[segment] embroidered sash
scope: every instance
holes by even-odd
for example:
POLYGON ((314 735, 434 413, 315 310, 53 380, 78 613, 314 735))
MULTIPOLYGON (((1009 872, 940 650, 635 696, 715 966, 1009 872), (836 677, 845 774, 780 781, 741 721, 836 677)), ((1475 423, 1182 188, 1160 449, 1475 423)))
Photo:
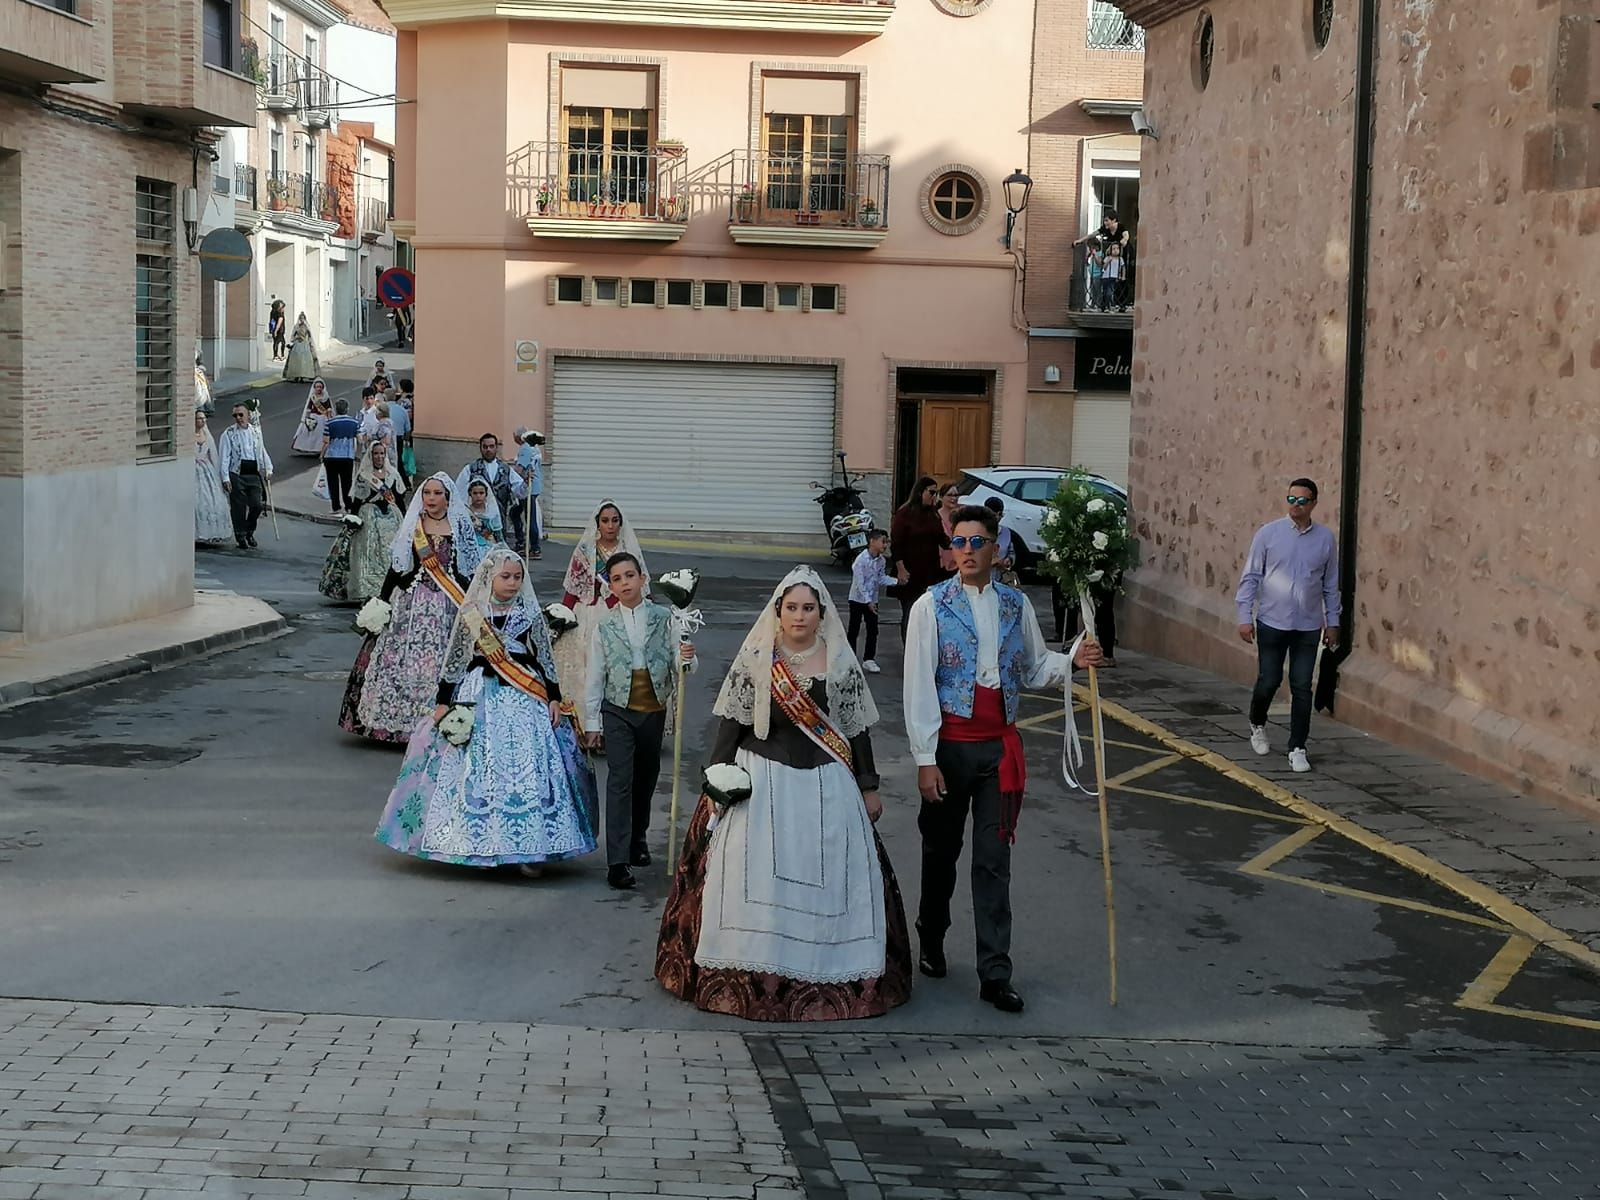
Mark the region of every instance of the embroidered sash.
POLYGON ((477 608, 463 610, 462 618, 472 632, 476 646, 488 661, 502 681, 536 699, 548 703, 549 697, 546 685, 540 678, 512 658, 499 637, 477 608))
POLYGON ((853 772, 853 757, 848 741, 807 691, 801 687, 785 661, 775 654, 772 662, 771 687, 772 698, 784 714, 815 743, 853 772))
POLYGON ((439 558, 431 542, 424 532, 419 521, 413 536, 413 546, 420 566, 426 570, 440 589, 459 607, 465 601, 465 593, 456 581, 448 568, 439 558))

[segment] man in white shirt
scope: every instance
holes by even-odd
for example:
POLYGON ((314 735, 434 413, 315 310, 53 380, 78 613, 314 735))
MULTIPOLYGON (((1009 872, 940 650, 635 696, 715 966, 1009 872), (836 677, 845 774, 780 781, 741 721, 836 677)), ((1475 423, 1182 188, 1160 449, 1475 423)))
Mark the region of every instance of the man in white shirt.
POLYGON ((251 424, 249 410, 244 404, 235 404, 232 410, 233 424, 223 434, 218 446, 219 468, 223 491, 228 497, 236 542, 239 548, 256 548, 255 531, 263 506, 265 480, 271 478, 273 467, 258 426, 251 424))
POLYGON ((948 973, 943 944, 968 812, 973 815, 972 886, 980 998, 1004 1012, 1020 1012, 1025 1004, 1011 982, 1010 852, 1026 780, 1022 743, 1015 726, 1022 689, 1064 686, 1074 666, 1097 666, 1102 659, 1098 646, 1079 637, 1068 654, 1048 652, 1031 602, 1020 591, 992 581, 999 526, 994 512, 979 506, 963 506, 953 511, 950 540, 959 575, 935 586, 915 602, 909 614, 904 675, 904 713, 923 800, 918 824, 924 841, 919 927, 921 972, 937 979, 948 973))

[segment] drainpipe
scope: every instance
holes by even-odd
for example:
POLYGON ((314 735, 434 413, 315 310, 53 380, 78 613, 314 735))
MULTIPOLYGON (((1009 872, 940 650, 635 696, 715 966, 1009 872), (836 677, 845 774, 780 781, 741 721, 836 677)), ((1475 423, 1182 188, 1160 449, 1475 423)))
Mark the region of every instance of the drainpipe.
POLYGON ((1366 317, 1371 231, 1372 184, 1376 115, 1376 67, 1379 31, 1379 0, 1360 0, 1358 19, 1358 53, 1353 148, 1346 362, 1339 532, 1339 561, 1341 608, 1341 644, 1333 653, 1324 655, 1323 668, 1315 690, 1315 707, 1333 712, 1340 664, 1352 654, 1355 643, 1355 589, 1358 560, 1358 532, 1366 345, 1366 317))

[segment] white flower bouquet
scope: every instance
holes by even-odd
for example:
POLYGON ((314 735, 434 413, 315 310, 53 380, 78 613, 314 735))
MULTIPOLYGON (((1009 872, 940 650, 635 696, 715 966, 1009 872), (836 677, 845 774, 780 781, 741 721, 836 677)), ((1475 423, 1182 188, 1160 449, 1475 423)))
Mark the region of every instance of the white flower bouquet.
POLYGON ((1041 533, 1045 546, 1044 569, 1058 581, 1065 596, 1084 602, 1092 588, 1096 592, 1120 589, 1122 574, 1137 564, 1139 555, 1137 543, 1130 532, 1125 505, 1116 497, 1106 495, 1081 468, 1075 468, 1064 477, 1041 522, 1041 533))
POLYGON ((559 640, 561 636, 577 627, 578 623, 576 616, 571 608, 561 603, 552 603, 544 607, 543 613, 553 641, 559 640))
POLYGON ((684 568, 661 575, 655 582, 655 588, 668 602, 674 609, 687 610, 693 602, 700 582, 700 573, 693 568, 684 568))
POLYGON ((438 727, 440 733, 452 746, 463 747, 468 743, 472 735, 475 717, 474 710, 470 705, 459 704, 450 708, 439 722, 438 727))
POLYGON ((364 523, 362 518, 358 515, 354 513, 344 513, 341 518, 344 524, 352 528, 358 528, 364 523))
POLYGON ((388 625, 392 617, 392 608, 388 603, 374 596, 362 608, 357 615, 355 625, 358 630, 374 635, 381 634, 388 625))
POLYGON ((312 414, 308 414, 303 421, 304 428, 309 432, 316 430, 316 416, 312 414))
POLYGON ((747 801, 753 793, 753 781, 745 769, 734 764, 712 764, 704 769, 703 793, 719 805, 728 806, 747 801))

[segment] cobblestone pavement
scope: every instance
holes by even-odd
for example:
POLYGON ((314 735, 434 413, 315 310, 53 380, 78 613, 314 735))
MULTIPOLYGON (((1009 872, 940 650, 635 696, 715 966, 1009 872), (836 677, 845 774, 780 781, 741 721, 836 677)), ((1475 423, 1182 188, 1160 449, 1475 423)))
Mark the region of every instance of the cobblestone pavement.
POLYGON ((299 1196, 327 1200, 615 1200, 644 1196, 725 1197, 738 1200, 1007 1200, 1027 1196, 1264 1200, 1592 1198, 1600 1165, 1600 1054, 1519 1050, 1466 1052, 1281 1048, 1102 1039, 1019 1039, 857 1034, 602 1032, 563 1027, 13 1001, 0 1001, 0 1200, 146 1200, 299 1196))
POLYGON ((747 1037, 811 1200, 990 1200, 1029 1196, 1170 1200, 1470 1200, 1518 1197, 1593 1200, 1600 1168, 1600 1055, 1512 1051, 1483 1053, 1317 1050, 1127 1041, 788 1037, 747 1037))

